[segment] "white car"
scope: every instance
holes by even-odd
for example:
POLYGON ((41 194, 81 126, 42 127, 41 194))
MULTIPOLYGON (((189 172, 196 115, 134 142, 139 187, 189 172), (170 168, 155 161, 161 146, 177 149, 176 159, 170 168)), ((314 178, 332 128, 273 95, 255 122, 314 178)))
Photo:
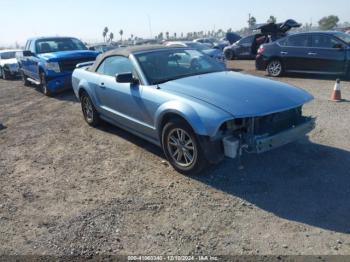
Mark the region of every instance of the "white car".
POLYGON ((22 50, 0 50, 0 78, 7 79, 11 77, 15 77, 15 76, 19 75, 20 71, 19 70, 19 65, 16 56, 22 50))

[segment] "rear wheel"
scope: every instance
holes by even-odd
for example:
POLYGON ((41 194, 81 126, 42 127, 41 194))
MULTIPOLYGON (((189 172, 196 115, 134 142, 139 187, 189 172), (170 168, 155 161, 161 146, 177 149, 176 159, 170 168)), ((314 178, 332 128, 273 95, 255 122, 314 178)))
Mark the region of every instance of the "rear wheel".
POLYGON ((48 89, 46 76, 44 72, 41 72, 40 75, 40 87, 43 94, 47 96, 51 96, 51 93, 49 89, 48 89))
POLYGON ((172 120, 164 126, 162 133, 162 142, 163 150, 167 159, 174 168, 174 169, 183 174, 188 175, 196 175, 200 173, 205 167, 207 162, 205 156, 196 136, 192 129, 185 121, 181 120, 172 120))
POLYGON ((21 71, 21 76, 23 85, 25 86, 29 86, 30 84, 30 82, 29 82, 27 77, 23 71, 21 71))
POLYGON ((274 77, 278 77, 282 75, 283 73, 283 66, 280 60, 276 59, 274 59, 269 62, 267 66, 267 71, 268 75, 274 77))
POLYGON ((7 80, 8 80, 9 77, 7 76, 7 72, 5 71, 3 67, 1 69, 1 75, 2 79, 7 80))
POLYGON ((233 60, 234 58, 234 54, 233 50, 229 49, 226 49, 224 53, 226 59, 229 60, 233 60))
POLYGON ((83 92, 80 98, 83 115, 85 120, 89 125, 95 127, 99 125, 100 119, 98 113, 93 104, 90 98, 86 92, 83 92))

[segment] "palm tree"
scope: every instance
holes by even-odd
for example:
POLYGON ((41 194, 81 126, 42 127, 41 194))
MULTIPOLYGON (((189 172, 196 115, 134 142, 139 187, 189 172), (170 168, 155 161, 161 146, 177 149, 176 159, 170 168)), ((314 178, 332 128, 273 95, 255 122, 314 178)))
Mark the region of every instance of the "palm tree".
POLYGON ((110 31, 109 38, 110 43, 112 43, 112 42, 114 38, 114 34, 111 32, 110 31))
POLYGON ((103 34, 104 42, 106 42, 106 37, 108 33, 109 30, 107 26, 106 26, 103 31, 103 34))
POLYGON ((177 39, 177 33, 175 31, 174 35, 174 39, 177 39))
POLYGON ((122 37, 124 32, 122 29, 119 31, 119 33, 121 37, 121 41, 122 41, 122 37))
POLYGON ((169 32, 166 32, 166 38, 169 39, 169 32))

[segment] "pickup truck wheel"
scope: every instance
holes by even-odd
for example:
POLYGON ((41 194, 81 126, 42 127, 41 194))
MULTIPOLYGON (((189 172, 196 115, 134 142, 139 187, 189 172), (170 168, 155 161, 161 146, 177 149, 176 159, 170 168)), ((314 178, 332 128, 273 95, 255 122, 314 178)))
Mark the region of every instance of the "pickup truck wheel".
POLYGON ((46 77, 44 73, 42 71, 40 74, 40 87, 43 94, 47 96, 51 96, 51 93, 49 89, 48 89, 46 77))
POLYGON ((87 93, 84 92, 80 97, 82 110, 85 121, 91 126, 95 127, 99 125, 100 119, 98 113, 93 104, 90 98, 87 93))
POLYGON ((205 167, 207 162, 204 155, 203 151, 195 133, 194 133, 192 129, 185 121, 181 120, 172 120, 164 126, 162 133, 162 146, 166 157, 170 163, 174 168, 178 172, 189 176, 198 175, 205 167))
POLYGON ((25 72, 21 71, 21 76, 23 85, 25 86, 29 86, 30 85, 30 81, 29 83, 27 76, 23 73, 25 72))
POLYGON ((269 76, 276 77, 282 76, 283 72, 283 66, 281 61, 277 59, 274 59, 270 61, 267 66, 267 72, 269 76))

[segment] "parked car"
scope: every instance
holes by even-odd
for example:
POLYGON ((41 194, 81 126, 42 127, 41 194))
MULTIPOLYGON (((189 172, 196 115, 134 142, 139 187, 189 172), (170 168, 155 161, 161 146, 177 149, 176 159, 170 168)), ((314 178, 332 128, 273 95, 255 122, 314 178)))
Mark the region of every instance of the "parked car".
POLYGON ((185 41, 171 41, 173 42, 168 42, 164 44, 168 47, 188 47, 201 51, 206 54, 215 59, 223 63, 225 59, 224 58, 223 52, 219 49, 214 48, 210 48, 207 46, 203 44, 197 42, 185 41))
POLYGON ((311 32, 307 33, 300 33, 288 36, 273 43, 261 45, 256 58, 256 66, 257 70, 267 70, 268 74, 275 77, 280 76, 285 72, 310 73, 316 73, 338 75, 349 75, 350 63, 350 35, 340 32, 311 32))
POLYGON ((104 44, 99 44, 91 45, 89 46, 89 50, 95 51, 99 53, 103 53, 114 49, 118 48, 118 46, 116 46, 108 44, 102 43, 104 44))
POLYGON ((290 19, 282 23, 268 23, 256 26, 255 30, 259 30, 260 32, 255 34, 249 35, 239 40, 233 44, 224 48, 224 55, 227 60, 240 59, 256 59, 257 51, 261 44, 272 42, 284 37, 287 35, 287 32, 294 28, 300 27, 302 25, 291 19, 290 19))
POLYGON ((209 37, 205 38, 200 38, 193 40, 193 42, 200 43, 207 46, 209 48, 215 49, 219 49, 222 51, 225 47, 229 45, 229 41, 225 40, 219 40, 215 38, 209 37))
POLYGON ((19 69, 18 62, 16 58, 16 53, 20 51, 21 50, 0 50, 0 78, 6 80, 12 77, 12 78, 18 76, 19 74, 19 69))
POLYGON ((187 175, 199 174, 209 163, 218 163, 226 156, 233 158, 241 152, 260 153, 268 151, 300 138, 314 128, 314 119, 302 115, 302 106, 314 98, 304 90, 283 83, 227 71, 221 64, 194 49, 188 48, 170 48, 162 46, 140 46, 111 51, 99 56, 95 63, 79 65, 73 73, 73 90, 81 102, 84 119, 90 126, 97 126, 101 119, 120 127, 163 148, 164 154, 176 170, 187 175))
POLYGON ((33 38, 28 40, 20 60, 20 68, 24 85, 28 85, 33 83, 41 87, 43 93, 48 96, 59 91, 71 88, 71 76, 73 71, 78 63, 90 61, 94 61, 99 53, 89 50, 81 41, 75 38, 67 37, 41 37, 39 38, 33 38))

